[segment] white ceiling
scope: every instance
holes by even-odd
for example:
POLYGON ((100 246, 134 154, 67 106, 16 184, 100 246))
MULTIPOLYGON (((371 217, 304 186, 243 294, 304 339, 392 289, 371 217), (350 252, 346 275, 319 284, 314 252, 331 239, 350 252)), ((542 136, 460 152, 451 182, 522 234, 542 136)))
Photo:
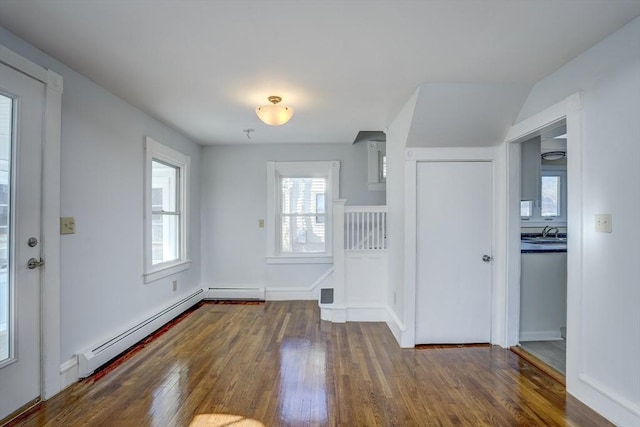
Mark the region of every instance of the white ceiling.
POLYGON ((401 1, 327 0, 271 1, 139 0, 0 0, 0 24, 125 100, 202 144, 257 142, 352 142, 360 130, 384 130, 421 83, 511 83, 532 85, 640 14, 640 0, 461 0, 401 1), (289 123, 279 128, 262 124, 253 113, 256 106, 265 103, 268 95, 278 95, 297 112, 289 123), (243 129, 255 129, 249 142, 243 129))

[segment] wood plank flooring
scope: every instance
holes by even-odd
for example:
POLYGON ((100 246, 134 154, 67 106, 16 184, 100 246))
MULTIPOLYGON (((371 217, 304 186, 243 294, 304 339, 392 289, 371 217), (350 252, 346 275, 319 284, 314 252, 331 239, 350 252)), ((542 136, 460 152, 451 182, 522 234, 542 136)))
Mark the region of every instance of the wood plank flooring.
POLYGON ((566 393, 564 388, 507 350, 495 347, 400 349, 386 325, 381 323, 358 323, 334 324, 320 321, 316 302, 292 302, 269 302, 262 305, 203 305, 163 335, 114 369, 95 381, 91 378, 72 386, 13 424, 20 426, 302 426, 560 426, 603 426, 611 424, 566 393))

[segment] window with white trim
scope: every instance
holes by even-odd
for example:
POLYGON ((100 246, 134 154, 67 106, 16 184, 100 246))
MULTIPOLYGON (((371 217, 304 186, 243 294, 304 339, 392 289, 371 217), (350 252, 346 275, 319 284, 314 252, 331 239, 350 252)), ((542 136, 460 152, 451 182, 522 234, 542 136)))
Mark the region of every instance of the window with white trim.
POLYGON ((144 276, 145 282, 150 282, 190 268, 187 250, 188 227, 187 204, 187 197, 188 193, 190 157, 157 142, 147 136, 145 140, 145 186, 144 190, 145 202, 144 228, 145 236, 144 276))
POLYGON ((521 201, 521 220, 523 224, 534 225, 546 225, 551 224, 562 225, 566 225, 567 217, 567 176, 565 168, 554 168, 548 165, 541 170, 541 199, 539 202, 529 201, 521 201))
POLYGON ((387 170, 386 153, 386 142, 378 141, 368 141, 368 187, 370 191, 386 191, 386 174, 387 170))
POLYGON ((267 182, 268 186, 267 209, 267 263, 332 263, 332 201, 339 196, 339 175, 340 161, 283 162, 269 161, 267 165, 267 182))

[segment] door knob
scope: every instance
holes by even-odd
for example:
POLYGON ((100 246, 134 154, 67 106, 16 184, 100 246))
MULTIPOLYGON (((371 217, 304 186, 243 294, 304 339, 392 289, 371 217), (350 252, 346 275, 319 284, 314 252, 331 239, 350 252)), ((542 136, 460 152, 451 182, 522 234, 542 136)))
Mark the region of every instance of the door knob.
POLYGON ((35 258, 30 258, 27 262, 27 268, 30 269, 34 269, 40 267, 42 267, 44 264, 44 260, 40 259, 39 260, 35 258))
POLYGON ((488 263, 489 262, 492 260, 492 257, 488 255, 484 254, 486 255, 483 255, 482 259, 483 261, 488 263))

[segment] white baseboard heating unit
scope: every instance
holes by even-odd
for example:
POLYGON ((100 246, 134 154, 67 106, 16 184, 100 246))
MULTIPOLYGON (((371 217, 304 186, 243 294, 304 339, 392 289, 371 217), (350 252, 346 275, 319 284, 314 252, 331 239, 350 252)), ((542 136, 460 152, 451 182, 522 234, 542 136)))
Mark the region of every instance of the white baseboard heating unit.
POLYGON ((135 325, 110 339, 90 347, 80 352, 77 356, 78 360, 79 378, 85 378, 92 374, 95 370, 131 347, 203 299, 204 291, 201 289, 199 290, 135 325))

